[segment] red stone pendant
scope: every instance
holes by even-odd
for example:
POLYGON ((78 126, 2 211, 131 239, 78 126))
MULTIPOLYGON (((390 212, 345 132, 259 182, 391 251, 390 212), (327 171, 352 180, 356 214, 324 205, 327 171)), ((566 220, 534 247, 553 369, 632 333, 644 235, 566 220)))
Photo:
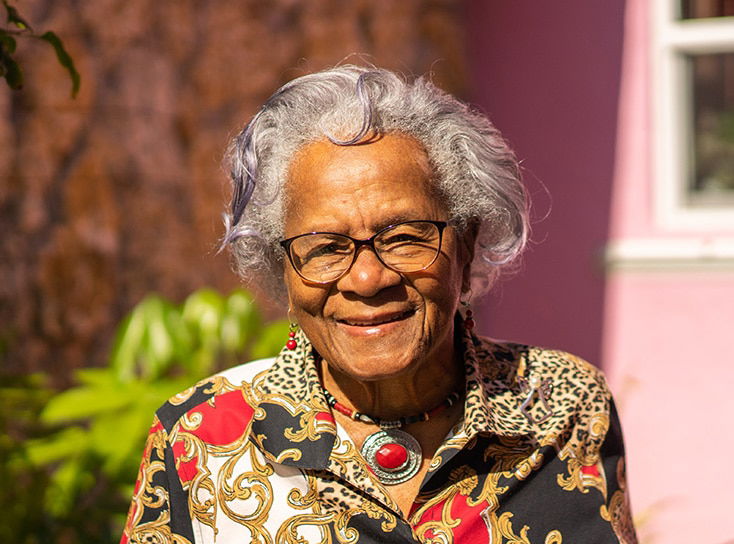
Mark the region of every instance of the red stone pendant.
POLYGON ((398 429, 383 429, 367 437, 362 445, 361 452, 368 465, 383 484, 393 485, 407 481, 417 473, 422 459, 422 454, 420 446, 416 439, 409 434, 398 429))
POLYGON ((375 455, 375 460, 380 467, 387 470, 394 470, 399 468, 407 462, 408 458, 408 453, 405 447, 397 443, 388 443, 379 448, 375 455))

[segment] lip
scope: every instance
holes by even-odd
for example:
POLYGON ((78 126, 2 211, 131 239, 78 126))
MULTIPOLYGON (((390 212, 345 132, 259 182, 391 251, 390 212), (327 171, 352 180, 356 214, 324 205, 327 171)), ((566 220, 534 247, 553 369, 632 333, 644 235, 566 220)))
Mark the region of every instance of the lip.
POLYGON ((335 319, 339 327, 352 334, 359 335, 370 335, 383 333, 387 332, 415 314, 415 309, 410 309, 391 312, 384 312, 373 314, 351 315, 335 319))

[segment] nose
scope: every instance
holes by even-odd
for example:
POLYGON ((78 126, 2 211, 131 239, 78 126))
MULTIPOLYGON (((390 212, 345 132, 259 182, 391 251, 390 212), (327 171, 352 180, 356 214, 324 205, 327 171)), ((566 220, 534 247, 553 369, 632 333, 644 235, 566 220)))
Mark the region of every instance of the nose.
POLYGON ((336 285, 339 290, 352 292, 363 297, 373 297, 385 288, 397 285, 401 282, 400 274, 386 267, 378 258, 372 249, 368 247, 361 247, 358 251, 354 262, 349 270, 338 280, 336 285))

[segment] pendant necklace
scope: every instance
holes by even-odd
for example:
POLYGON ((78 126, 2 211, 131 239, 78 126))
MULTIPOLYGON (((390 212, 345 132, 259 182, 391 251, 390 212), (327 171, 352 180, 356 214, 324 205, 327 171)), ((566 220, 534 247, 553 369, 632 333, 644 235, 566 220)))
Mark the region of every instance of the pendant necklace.
POLYGON ((365 439, 360 451, 371 470, 383 484, 392 485, 403 483, 413 477, 419 470, 422 458, 422 452, 419 442, 411 435, 399 428, 405 425, 428 420, 456 403, 460 397, 459 393, 453 392, 440 404, 431 410, 416 415, 404 417, 394 420, 386 420, 352 410, 337 401, 330 392, 324 389, 326 399, 330 407, 356 421, 380 426, 380 430, 371 434, 365 439))

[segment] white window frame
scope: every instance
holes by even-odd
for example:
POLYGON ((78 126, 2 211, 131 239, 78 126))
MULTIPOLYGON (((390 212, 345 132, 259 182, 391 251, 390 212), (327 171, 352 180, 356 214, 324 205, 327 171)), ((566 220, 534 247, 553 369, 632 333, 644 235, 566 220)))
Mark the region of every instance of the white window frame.
POLYGON ((734 205, 722 207, 691 206, 687 202, 690 165, 689 134, 691 107, 690 89, 687 80, 686 54, 697 54, 734 52, 734 17, 682 20, 678 19, 678 0, 653 0, 651 62, 653 79, 652 88, 653 121, 655 146, 655 173, 654 196, 656 223, 666 231, 686 232, 691 234, 734 229, 734 205))

